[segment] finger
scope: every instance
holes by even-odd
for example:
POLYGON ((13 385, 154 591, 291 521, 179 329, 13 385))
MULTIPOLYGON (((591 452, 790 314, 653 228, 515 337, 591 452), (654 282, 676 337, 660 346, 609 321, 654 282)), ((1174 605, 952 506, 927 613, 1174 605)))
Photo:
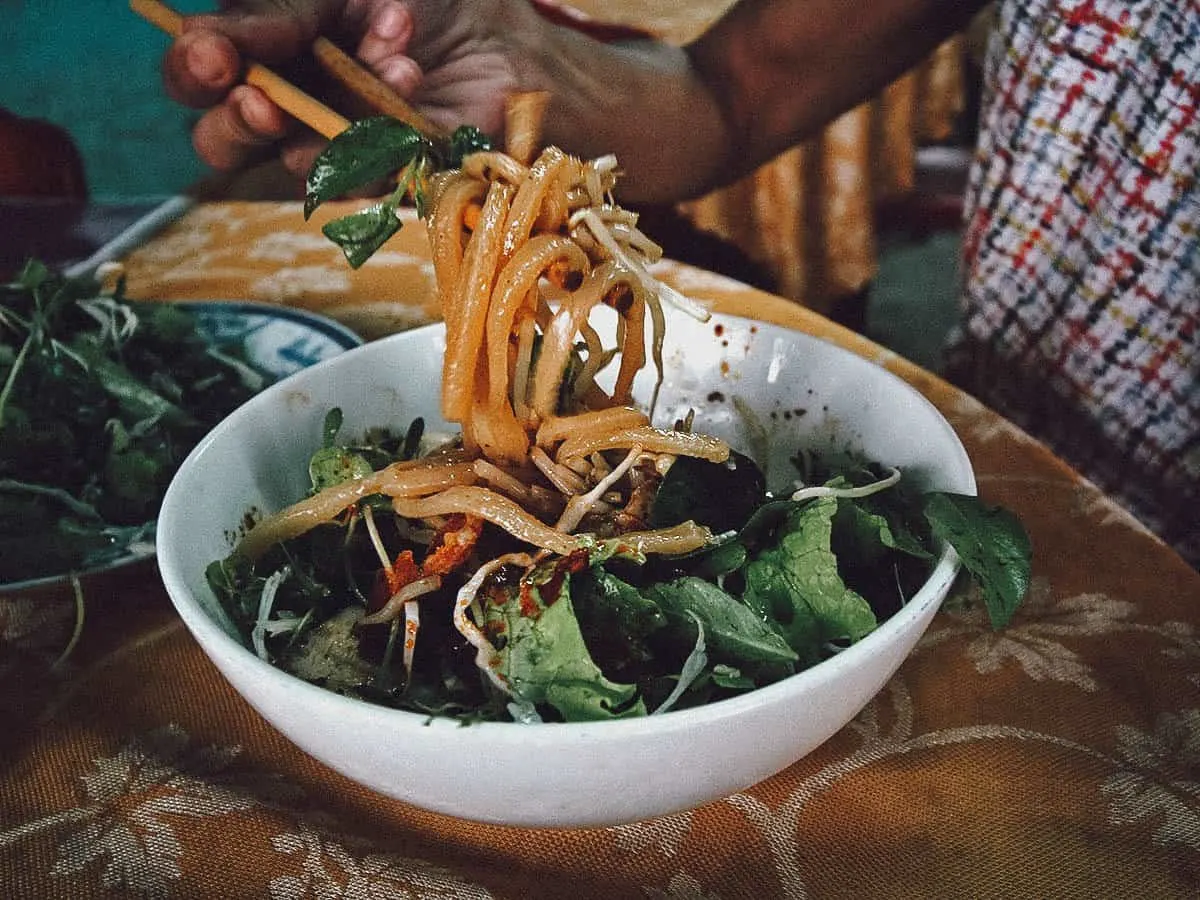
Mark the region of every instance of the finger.
POLYGON ((419 66, 406 52, 414 31, 414 22, 408 10, 397 3, 388 1, 377 5, 373 10, 365 31, 356 51, 358 57, 378 77, 401 96, 410 97, 415 93, 422 79, 422 72, 419 66))
POLYGON ((162 69, 164 84, 169 95, 176 101, 189 106, 200 108, 211 106, 220 100, 238 80, 242 64, 237 49, 227 37, 219 33, 205 30, 186 31, 171 44, 163 58, 162 69))
POLYGON ((280 159, 285 169, 292 174, 302 180, 306 179, 317 156, 327 145, 327 141, 317 136, 307 134, 288 141, 280 150, 280 159))
POLYGON ((357 52, 360 59, 369 66, 374 67, 391 58, 405 53, 414 31, 414 22, 408 10, 396 2, 386 2, 378 5, 373 9, 368 25, 358 46, 357 52))
POLYGON ((402 56, 398 56, 384 61, 380 65, 372 67, 376 76, 402 97, 411 98, 416 91, 422 80, 423 74, 416 62, 410 58, 402 56))
POLYGON ((258 89, 247 85, 241 85, 234 88, 225 100, 204 114, 193 129, 193 144, 198 155, 208 164, 219 170, 230 170, 243 164, 261 148, 283 137, 289 131, 289 121, 285 114, 258 89))
POLYGON ((185 19, 185 33, 192 30, 205 30, 222 34, 236 46, 245 57, 267 64, 273 64, 292 60, 307 50, 318 33, 319 22, 316 15, 242 12, 232 11, 221 15, 196 15, 185 19))

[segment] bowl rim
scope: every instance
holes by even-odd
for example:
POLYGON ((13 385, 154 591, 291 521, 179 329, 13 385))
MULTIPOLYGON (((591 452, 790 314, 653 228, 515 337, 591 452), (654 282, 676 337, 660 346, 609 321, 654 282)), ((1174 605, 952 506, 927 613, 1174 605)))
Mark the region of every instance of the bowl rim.
MULTIPOLYGON (((835 678, 840 670, 864 662, 932 604, 939 605, 960 571, 961 563, 953 548, 946 544, 926 579, 900 610, 881 622, 876 629, 839 653, 769 685, 703 705, 643 716, 599 721, 526 723, 497 721, 464 722, 460 719, 395 708, 339 693, 311 683, 259 657, 249 646, 230 635, 189 589, 184 575, 182 557, 177 557, 174 546, 160 542, 159 571, 173 605, 207 653, 225 649, 260 676, 299 690, 298 698, 317 697, 374 718, 394 721, 398 727, 478 729, 495 736, 522 735, 527 742, 567 731, 578 738, 627 738, 647 733, 669 733, 712 724, 776 702, 804 690, 809 684, 835 678)), ((211 445, 239 423, 254 416, 258 406, 270 402, 272 393, 287 391, 293 379, 310 378, 322 369, 347 365, 358 354, 386 353, 391 346, 444 335, 444 322, 425 325, 374 340, 279 381, 235 410, 196 446, 182 464, 163 501, 159 534, 169 536, 176 515, 178 484, 201 461, 211 445)), ((953 450, 955 474, 965 480, 959 492, 976 494, 977 484, 971 459, 952 425, 920 390, 876 360, 808 332, 743 316, 715 313, 723 322, 782 331, 803 341, 816 341, 827 345, 857 366, 868 366, 919 405, 931 411, 953 450)))

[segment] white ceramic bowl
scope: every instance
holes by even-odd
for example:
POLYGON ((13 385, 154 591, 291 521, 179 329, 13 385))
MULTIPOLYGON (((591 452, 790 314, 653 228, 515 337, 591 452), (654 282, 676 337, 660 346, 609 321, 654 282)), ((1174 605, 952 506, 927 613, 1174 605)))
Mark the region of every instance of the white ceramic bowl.
MULTIPOLYGON (((638 719, 576 724, 461 723, 372 705, 310 685, 260 660, 235 633, 205 583, 205 566, 230 552, 230 535, 251 507, 270 512, 299 498, 308 487, 306 466, 330 406, 344 409, 346 435, 389 422, 399 427, 422 415, 431 428, 445 427, 438 413, 444 331, 433 325, 380 340, 294 375, 250 401, 215 429, 182 466, 166 497, 158 527, 160 568, 168 591, 187 627, 232 685, 275 727, 319 761, 378 792, 427 809, 485 822, 534 827, 578 827, 630 822, 697 806, 753 785, 798 760, 837 732, 880 690, 923 633, 956 576, 958 560, 947 550, 911 602, 863 640, 828 661, 767 687, 716 704, 638 719)), ((722 437, 763 461, 772 484, 787 478, 788 457, 800 446, 857 449, 931 488, 975 493, 970 460, 949 424, 918 392, 882 368, 835 346, 790 330, 720 315, 706 324, 669 312, 666 369, 657 419, 665 423, 695 407, 699 429, 722 437)))

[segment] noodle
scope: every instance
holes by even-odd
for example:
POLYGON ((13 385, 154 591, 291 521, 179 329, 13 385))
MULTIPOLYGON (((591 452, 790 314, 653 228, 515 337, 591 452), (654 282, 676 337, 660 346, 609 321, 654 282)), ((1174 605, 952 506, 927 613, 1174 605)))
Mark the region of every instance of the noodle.
POLYGON ((441 587, 441 577, 437 575, 428 575, 411 582, 403 587, 389 598, 386 604, 378 611, 362 618, 360 622, 365 625, 389 623, 404 614, 406 605, 411 601, 425 594, 435 591, 441 587))
POLYGON ((370 495, 381 493, 396 497, 408 497, 437 492, 452 486, 473 483, 476 478, 470 463, 448 463, 441 461, 420 460, 396 463, 370 475, 331 486, 288 507, 249 530, 238 545, 237 550, 252 560, 258 558, 273 545, 295 538, 321 524, 332 520, 346 509, 370 495))
POLYGON ((517 329, 517 349, 514 361, 514 370, 512 382, 512 400, 514 415, 521 421, 529 420, 531 414, 528 404, 528 395, 529 379, 536 335, 536 321, 533 315, 525 315, 520 317, 517 329))
POLYGON ((494 182, 488 191, 480 217, 478 228, 473 232, 466 249, 455 293, 455 301, 450 307, 447 321, 446 352, 443 369, 442 409, 446 419, 467 424, 473 394, 472 390, 484 337, 486 318, 499 256, 501 228, 511 200, 512 189, 501 182, 494 182))
POLYGON ((485 195, 485 187, 481 182, 467 177, 460 172, 442 180, 435 201, 440 212, 429 228, 431 247, 438 293, 444 308, 457 309, 455 304, 446 302, 456 287, 462 262, 464 245, 463 236, 469 209, 481 204, 485 195))
POLYGON ((537 444, 543 447, 552 446, 571 436, 577 439, 611 433, 629 427, 649 424, 646 415, 639 410, 626 406, 615 406, 599 410, 590 411, 567 417, 552 416, 543 420, 537 432, 537 444))
POLYGON ((573 532, 584 518, 615 483, 620 478, 630 469, 642 452, 642 447, 635 445, 620 464, 610 472, 585 494, 580 494, 572 498, 555 526, 560 531, 573 532))
POLYGON ((713 537, 709 529, 690 520, 674 526, 660 529, 624 533, 620 538, 623 543, 644 554, 652 554, 679 555, 692 552, 710 543, 713 537))
POLYGON ((509 155, 498 151, 482 151, 471 154, 463 162, 462 171, 467 176, 488 183, 496 183, 505 182, 510 185, 520 184, 524 179, 528 171, 527 167, 509 155))
POLYGON ((567 164, 569 158, 556 147, 548 147, 529 169, 528 175, 521 183, 513 202, 511 213, 506 224, 502 247, 502 258, 509 259, 529 238, 548 191, 561 187, 558 176, 567 164))
POLYGON ((634 291, 628 309, 624 312, 621 346, 621 361, 612 395, 613 403, 628 404, 632 399, 633 380, 637 373, 645 364, 646 359, 644 343, 644 322, 647 303, 642 291, 634 291))
POLYGON ((533 462, 551 484, 564 494, 570 496, 584 492, 587 486, 578 473, 557 463, 539 446, 535 446, 531 451, 530 457, 533 462))
POLYGON ((568 364, 573 345, 574 336, 580 331, 595 306, 622 290, 639 291, 640 286, 629 271, 608 261, 591 270, 581 287, 567 298, 545 331, 542 349, 535 370, 531 400, 534 414, 541 418, 554 415, 558 408, 558 395, 568 364))
POLYGON ((398 498, 392 503, 397 514, 410 518, 419 518, 456 513, 467 513, 477 515, 499 526, 520 540, 560 555, 567 555, 577 547, 576 537, 557 530, 536 519, 514 501, 488 489, 475 486, 456 486, 433 495, 419 498, 398 498))
POLYGON ((648 425, 630 427, 616 432, 567 438, 558 449, 557 458, 560 462, 566 460, 612 449, 625 449, 639 444, 648 453, 666 453, 699 457, 712 462, 724 462, 729 457, 729 447, 723 441, 703 435, 658 429, 648 425))
MULTIPOLYGON (((487 406, 493 417, 503 420, 503 426, 518 428, 514 404, 515 392, 509 393, 515 379, 509 374, 509 359, 515 320, 525 307, 541 276, 554 264, 564 264, 573 272, 584 273, 588 265, 587 258, 579 248, 566 237, 554 235, 539 235, 525 244, 500 273, 487 315, 486 336, 488 381, 487 406)), ((506 453, 487 454, 519 462, 527 455, 528 443, 522 440, 506 453)), ((514 355, 514 363, 519 364, 527 357, 523 352, 514 355)), ((524 397, 521 397, 521 409, 525 411, 524 397)), ((523 376, 521 384, 527 383, 523 376)))
POLYGON ((517 477, 491 462, 482 458, 474 461, 473 468, 476 475, 483 481, 499 489, 522 504, 532 498, 533 494, 531 487, 517 477))

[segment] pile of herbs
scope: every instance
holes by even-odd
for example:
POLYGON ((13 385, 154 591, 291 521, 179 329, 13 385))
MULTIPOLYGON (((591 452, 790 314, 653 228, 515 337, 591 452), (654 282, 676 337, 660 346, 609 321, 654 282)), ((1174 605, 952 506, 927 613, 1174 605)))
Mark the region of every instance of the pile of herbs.
MULTIPOLYGON (((254 564, 235 553, 208 566, 208 580, 227 613, 260 655, 296 675, 339 692, 403 709, 475 720, 581 721, 640 715, 703 704, 767 685, 828 658, 867 635, 911 597, 929 575, 941 537, 959 549, 968 570, 980 581, 994 626, 1005 625, 1029 586, 1029 539, 1013 514, 960 494, 912 492, 904 483, 860 497, 824 496, 799 501, 772 497, 755 462, 737 453, 724 465, 681 456, 669 469, 652 507, 650 527, 666 527, 692 518, 722 537, 712 545, 685 557, 645 557, 617 538, 581 538, 579 550, 566 557, 550 557, 525 574, 510 568, 484 583, 474 617, 499 652, 499 668, 514 696, 496 691, 475 665, 475 653, 450 620, 457 590, 479 563, 515 548, 511 537, 489 525, 460 579, 447 578, 440 591, 420 597, 420 628, 411 675, 399 664, 403 624, 363 626, 358 619, 382 605, 380 560, 360 519, 367 505, 389 553, 411 549, 419 560, 426 550, 397 526, 386 496, 368 497, 349 515, 277 546, 254 564)), ((374 436, 354 446, 335 443, 339 419, 335 412, 327 419, 325 441, 310 465, 314 491, 412 456, 421 422, 402 437, 374 436)), ((804 483, 843 488, 878 484, 885 474, 876 466, 848 460, 817 469, 798 454, 804 483)))
POLYGON ((265 377, 232 355, 238 350, 214 348, 196 329, 192 315, 170 304, 132 302, 123 298, 121 289, 105 295, 94 280, 64 278, 31 261, 11 283, 0 285, 0 584, 82 571, 108 564, 152 548, 154 521, 168 483, 183 459, 213 425, 263 386, 265 377))

